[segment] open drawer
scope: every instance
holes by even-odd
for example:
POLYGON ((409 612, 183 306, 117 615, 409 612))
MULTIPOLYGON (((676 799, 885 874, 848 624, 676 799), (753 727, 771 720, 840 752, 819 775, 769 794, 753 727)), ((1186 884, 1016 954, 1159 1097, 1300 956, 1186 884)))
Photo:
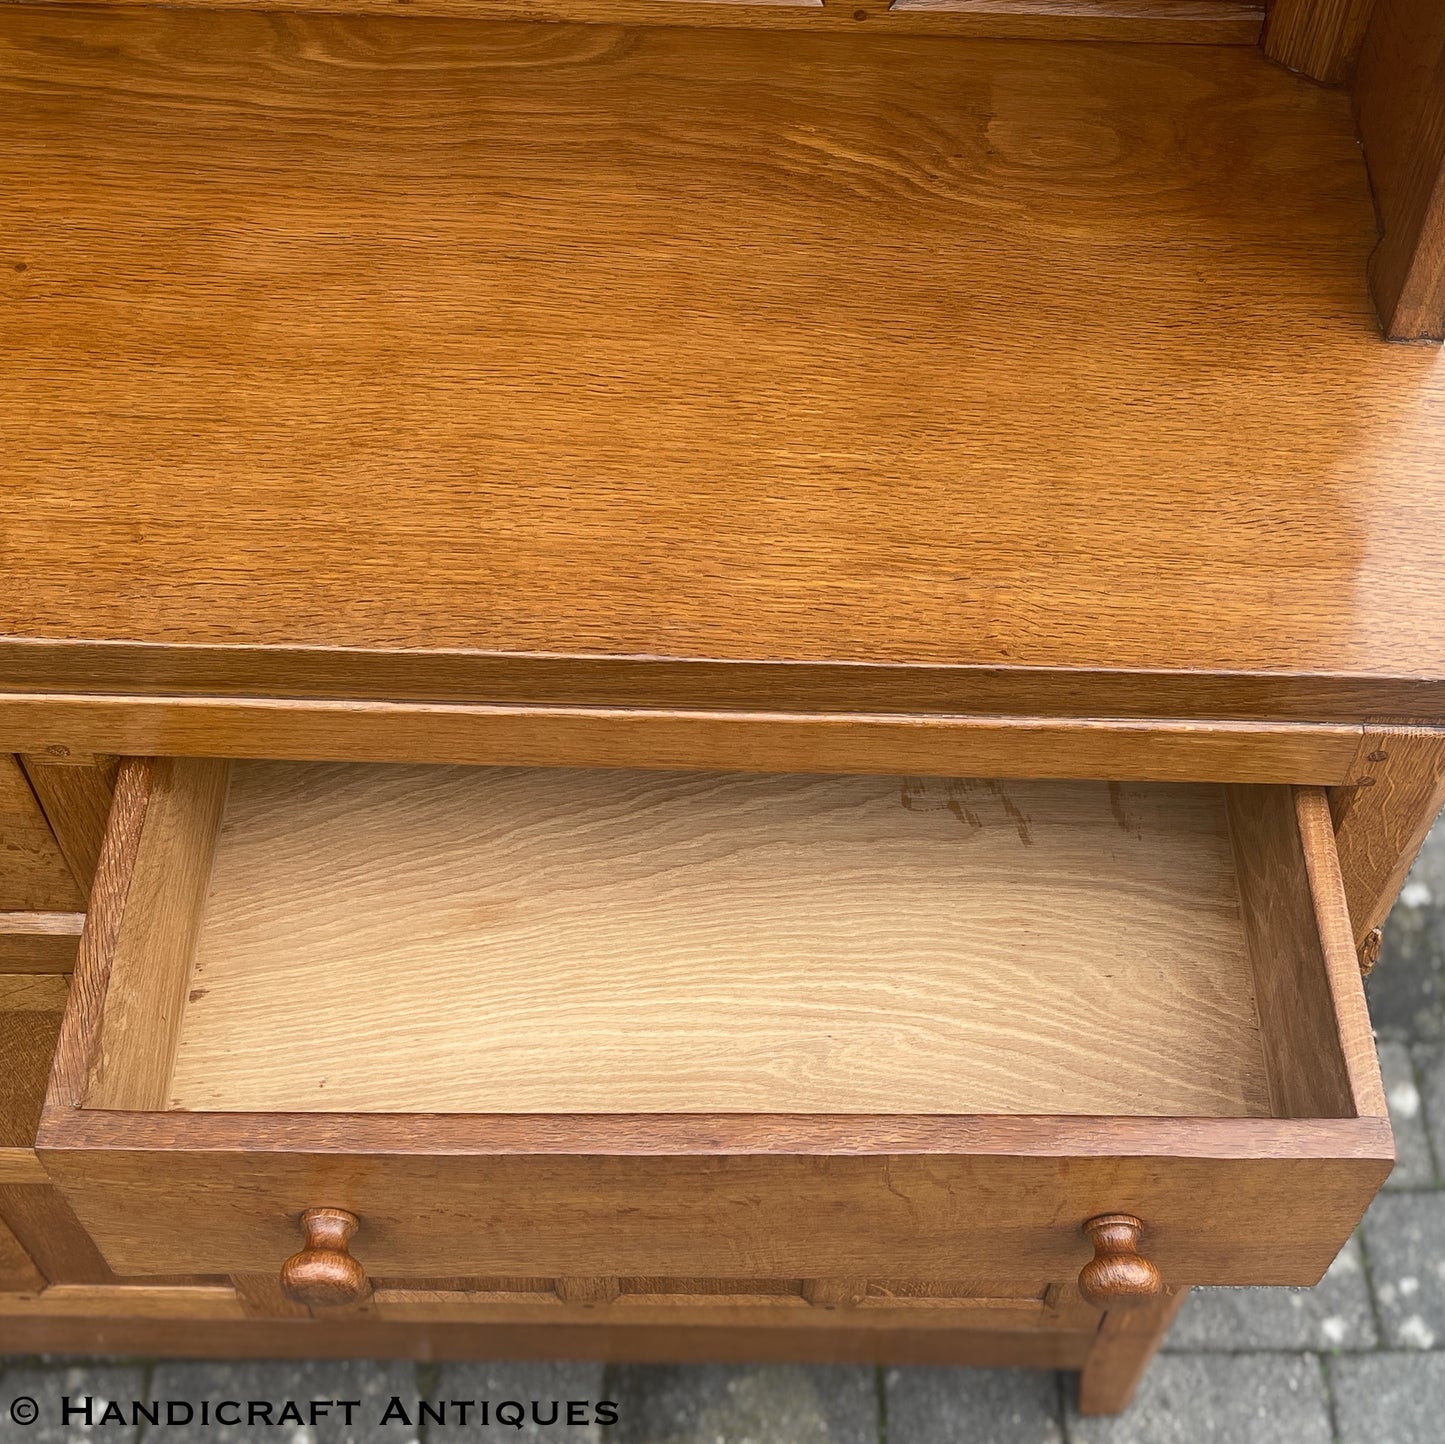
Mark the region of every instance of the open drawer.
POLYGON ((310 1208, 352 1213, 355 1257, 375 1276, 907 1277, 1066 1282, 1092 1257, 1081 1226, 1102 1214, 1142 1220, 1141 1248, 1168 1283, 1312 1283, 1328 1266, 1390 1168, 1393 1150, 1323 791, 1277 787, 389 766, 162 759, 124 763, 40 1132, 41 1158, 118 1272, 275 1274, 310 1208))

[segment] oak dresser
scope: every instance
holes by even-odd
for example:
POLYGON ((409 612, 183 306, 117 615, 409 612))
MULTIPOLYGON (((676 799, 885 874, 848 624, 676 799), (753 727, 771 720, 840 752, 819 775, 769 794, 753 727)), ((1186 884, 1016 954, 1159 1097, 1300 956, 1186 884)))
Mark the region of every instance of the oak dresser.
POLYGON ((1312 1284, 1348 1238, 1394 1159, 1361 978, 1410 861, 1445 799, 1445 229, 1445 7, 1428 0, 973 0, 200 0, 166 7, 4 3, 0 16, 0 1351, 956 1362, 1077 1369, 1085 1412, 1121 1409, 1191 1284, 1312 1284))

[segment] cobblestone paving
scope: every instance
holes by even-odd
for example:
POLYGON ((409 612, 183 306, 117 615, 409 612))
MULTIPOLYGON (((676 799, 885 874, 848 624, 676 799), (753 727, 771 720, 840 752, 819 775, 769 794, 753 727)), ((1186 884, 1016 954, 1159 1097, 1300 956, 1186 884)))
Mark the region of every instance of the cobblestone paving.
POLYGON ((1199 1289, 1192 1295, 1131 1409, 1116 1419, 1083 1419, 1074 1411, 1072 1378, 1043 1373, 938 1368, 704 1367, 608 1367, 587 1364, 203 1363, 0 1359, 0 1444, 202 1444, 255 1439, 294 1444, 434 1444, 465 1439, 607 1441, 611 1444, 1441 1444, 1445 1439, 1445 922, 1445 824, 1442 818, 1420 857, 1388 926, 1382 959, 1368 990, 1399 1153, 1398 1165, 1358 1233, 1316 1290, 1199 1289), (106 1400, 207 1398, 362 1399, 350 1425, 338 1415, 268 1428, 187 1423, 117 1427, 102 1422, 106 1400), (524 1417, 488 1418, 419 1419, 415 1403, 422 1400, 516 1399, 524 1417), (59 1420, 65 1395, 92 1397, 92 1419, 59 1420), (41 1417, 25 1426, 8 1417, 13 1399, 35 1398, 41 1417), (599 1428, 597 1401, 616 1401, 617 1424, 599 1428), (405 1417, 379 1422, 392 1395, 403 1401, 405 1417), (590 1422, 567 1425, 568 1400, 590 1422))

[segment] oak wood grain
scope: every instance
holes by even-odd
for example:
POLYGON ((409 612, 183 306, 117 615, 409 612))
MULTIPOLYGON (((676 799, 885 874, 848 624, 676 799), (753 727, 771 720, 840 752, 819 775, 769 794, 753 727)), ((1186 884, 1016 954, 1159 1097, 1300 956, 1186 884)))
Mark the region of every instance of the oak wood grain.
POLYGON ((112 964, 125 914, 144 822, 152 792, 155 769, 150 758, 124 758, 121 762, 72 979, 72 990, 63 1019, 46 1095, 47 1104, 73 1110, 81 1103, 98 1046, 102 1012, 111 979, 112 964))
POLYGON ((1131 1402, 1144 1373, 1187 1296, 1188 1288, 1170 1289, 1152 1303, 1138 1307, 1111 1310, 1105 1314, 1080 1373, 1077 1400, 1079 1412, 1087 1416, 1119 1413, 1131 1402))
POLYGON ((46 1280, 8 1226, 0 1218, 0 1296, 10 1293, 25 1292, 36 1293, 45 1287, 46 1280))
POLYGON ((0 973, 68 973, 72 970, 84 921, 84 913, 30 912, 0 912, 0 973))
POLYGON ((69 870, 59 846, 17 757, 0 751, 0 911, 79 910, 85 906, 85 895, 69 870))
POLYGON ((0 1182, 0 1216, 48 1280, 105 1285, 115 1282, 115 1276, 61 1191, 49 1183, 24 1182, 0 1182))
POLYGON ((118 761, 115 756, 59 759, 47 754, 27 754, 18 758, 79 887, 87 895, 92 882, 113 794, 118 761))
POLYGON ((68 992, 67 979, 52 975, 0 975, 0 1122, 0 1184, 46 1180, 33 1150, 48 1078, 68 992))
POLYGON ((1084 1219, 1117 1210, 1149 1218, 1149 1255, 1164 1277, 1175 1283, 1314 1284, 1337 1255, 1392 1163, 1387 1124, 1377 1119, 1335 1120, 1335 1136, 1356 1141, 1326 1157, 1307 1158, 1310 1125, 1293 1125, 1295 1146, 1282 1157, 1234 1157, 1219 1124, 1212 1156, 1191 1159, 1172 1150, 1168 1120, 1150 1120, 1141 1146, 1101 1156, 1019 1156, 1005 1152, 827 1157, 808 1153, 805 1135, 789 1154, 608 1157, 599 1155, 339 1154, 244 1146, 233 1152, 42 1148, 44 1162, 113 1266, 122 1273, 260 1273, 274 1268, 295 1249, 295 1218, 320 1195, 365 1221, 356 1256, 371 1275, 393 1279, 441 1274, 591 1276, 609 1273, 757 1278, 850 1276, 882 1268, 895 1277, 989 1276, 1002 1270, 1035 1289, 1076 1275, 1091 1253, 1079 1230, 1084 1219), (1349 1158, 1351 1145, 1375 1156, 1349 1158))
POLYGON ((1346 783, 1352 779, 1362 731, 1358 725, 1279 722, 911 715, 538 707, 301 701, 239 702, 210 699, 10 698, 0 696, 0 737, 106 737, 134 752, 311 760, 452 762, 472 764, 874 773, 903 770, 925 775, 1156 780, 1346 783))
POLYGON ((0 272, 7 341, 0 419, 12 479, 0 633, 43 641, 74 689, 98 638, 160 648, 158 661, 125 661, 127 695, 184 690, 205 669, 262 674, 273 646, 314 692, 321 678, 410 657, 418 675, 482 675, 486 659, 585 658, 576 679, 735 661, 779 674, 806 663, 842 687, 858 666, 976 667, 1070 715, 1100 669, 1134 678, 1134 707, 1156 674, 1199 716, 1242 694, 1253 711, 1324 693, 1382 717, 1445 718, 1445 631, 1437 625, 1445 546, 1445 487, 1438 470, 1442 374, 1432 353, 1379 346, 1360 275, 1376 233, 1347 102, 1240 48, 1100 45, 749 32, 7 7, 0 26, 10 261, 0 272))
POLYGON ((1272 0, 1263 40, 1265 55, 1318 81, 1336 85, 1349 77, 1357 56, 1376 0, 1272 0))
POLYGON ((49 1312, 42 1297, 26 1316, 0 1317, 0 1350, 17 1354, 40 1349, 53 1353, 166 1355, 182 1357, 494 1359, 507 1358, 588 1358, 643 1362, 793 1361, 822 1363, 970 1364, 987 1367, 1079 1368, 1094 1341, 1095 1329, 1000 1331, 996 1329, 920 1329, 796 1328, 790 1316, 784 1325, 686 1327, 673 1318, 663 1325, 600 1323, 437 1323, 415 1318, 399 1323, 370 1318, 218 1320, 177 1315, 150 1319, 124 1316, 126 1294, 115 1291, 95 1297, 92 1314, 81 1317, 49 1312))
POLYGON ((1356 107, 1384 235, 1370 261, 1370 278, 1381 321, 1388 335, 1397 340, 1445 340, 1445 10, 1434 0, 1377 0, 1354 84, 1356 107))
MULTIPOLYGON (((1045 1113, 1251 1116, 1269 1108, 1222 794, 1209 787, 593 771, 235 763, 168 1090, 148 1105, 200 1111, 488 1113, 1045 1113)), ((142 915, 122 928, 135 970, 154 962, 154 926, 142 915)), ((89 1099, 144 1107, 129 1082, 89 1099)))
MULTIPOLYGON (((875 35, 911 34, 982 37, 1253 45, 1259 38, 1264 18, 1263 0, 892 0, 745 0, 407 0, 407 16, 449 16, 469 19, 567 21, 609 24, 729 27, 875 35)), ((395 0, 271 0, 270 9, 343 14, 395 14, 395 0)), ((180 5, 210 10, 247 8, 251 0, 180 0, 180 5)))
POLYGON ((106 1004, 90 1060, 85 1099, 88 1106, 141 1109, 162 1107, 166 1098, 210 872, 212 850, 225 801, 229 766, 225 761, 163 758, 152 763, 145 818, 124 901, 125 914, 110 959, 106 1004))
POLYGON ((1362 741, 1360 758, 1351 775, 1356 784, 1343 793, 1335 842, 1357 948, 1373 930, 1384 922, 1431 827, 1445 806, 1445 729, 1369 727, 1362 741))
MULTIPOLYGON (((1332 990, 1335 969, 1327 963, 1307 851, 1334 852, 1327 804, 1322 793, 1315 793, 1315 803, 1324 810, 1325 834, 1310 830, 1307 842, 1291 789, 1232 788, 1227 791, 1230 832, 1238 863, 1241 902, 1253 969, 1253 984, 1265 1054, 1272 1112, 1279 1117, 1349 1117, 1362 1108, 1373 1114, 1379 1084, 1357 1097, 1341 1039, 1348 1032, 1355 1064, 1361 1025, 1372 1062, 1374 1056, 1363 992, 1352 945, 1345 950, 1353 985, 1338 999, 1332 990)), ((1341 929, 1349 933, 1343 886, 1335 879, 1323 879, 1325 921, 1331 930, 1331 946, 1337 946, 1341 929)))
POLYGON ((1319 788, 1299 788, 1294 791, 1296 817, 1309 884, 1334 1029, 1334 1037, 1344 1063, 1353 1111, 1358 1115, 1384 1119, 1389 1115, 1353 936, 1327 795, 1319 788))

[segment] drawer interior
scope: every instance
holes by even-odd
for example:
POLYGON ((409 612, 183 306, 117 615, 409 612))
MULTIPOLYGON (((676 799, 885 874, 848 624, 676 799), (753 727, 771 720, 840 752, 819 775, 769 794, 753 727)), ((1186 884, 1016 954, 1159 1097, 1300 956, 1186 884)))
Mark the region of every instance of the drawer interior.
POLYGON ((263 1113, 1128 1115, 1150 1117, 1352 1116, 1354 1111, 1321 942, 1320 913, 1343 903, 1315 895, 1292 788, 1277 787, 173 760, 159 764, 117 938, 84 1103, 93 1108, 263 1113))

